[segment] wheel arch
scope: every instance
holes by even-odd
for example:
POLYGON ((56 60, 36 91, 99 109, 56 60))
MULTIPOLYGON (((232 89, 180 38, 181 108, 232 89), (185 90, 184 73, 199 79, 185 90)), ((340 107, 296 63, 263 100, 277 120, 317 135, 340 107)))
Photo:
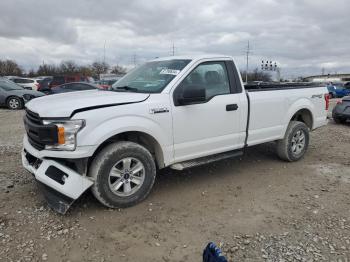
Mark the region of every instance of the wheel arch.
POLYGON ((313 127, 314 118, 313 120, 313 117, 312 112, 307 108, 303 108, 301 109, 300 109, 296 112, 293 115, 290 120, 291 121, 298 121, 303 122, 311 131, 313 127))
POLYGON ((157 167, 161 168, 165 167, 164 154, 163 150, 161 146, 157 140, 151 135, 145 132, 141 131, 126 131, 114 135, 106 139, 98 146, 91 158, 92 159, 106 146, 111 143, 119 141, 127 141, 134 142, 143 146, 151 153, 155 160, 157 167))
POLYGON ((311 100, 306 98, 302 98, 300 99, 299 99, 289 106, 289 110, 287 112, 285 120, 285 132, 287 128, 287 127, 291 121, 300 121, 306 124, 309 129, 312 130, 314 125, 314 120, 315 122, 314 116, 315 106, 311 100))

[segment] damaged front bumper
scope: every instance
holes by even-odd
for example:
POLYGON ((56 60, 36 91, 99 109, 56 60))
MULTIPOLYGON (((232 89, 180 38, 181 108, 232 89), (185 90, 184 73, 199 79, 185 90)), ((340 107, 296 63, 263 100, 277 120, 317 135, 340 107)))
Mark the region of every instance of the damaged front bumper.
POLYGON ((31 173, 32 173, 42 186, 42 190, 47 201, 50 207, 61 214, 65 214, 73 202, 80 197, 82 193, 86 191, 89 187, 93 185, 93 181, 85 176, 83 176, 74 170, 52 159, 38 158, 24 148, 22 152, 22 163, 25 169, 31 173))

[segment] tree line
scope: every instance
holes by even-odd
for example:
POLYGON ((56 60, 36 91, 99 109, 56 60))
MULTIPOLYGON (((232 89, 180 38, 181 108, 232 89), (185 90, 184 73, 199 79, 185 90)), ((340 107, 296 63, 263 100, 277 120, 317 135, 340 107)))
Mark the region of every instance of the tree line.
MULTIPOLYGON (((126 68, 118 65, 110 66, 108 63, 95 61, 91 64, 87 65, 80 65, 75 62, 71 60, 63 61, 59 64, 46 64, 44 63, 37 68, 37 70, 32 69, 26 73, 21 66, 12 60, 0 60, 0 76, 4 76, 8 75, 15 76, 25 76, 29 77, 44 76, 52 76, 72 74, 78 74, 98 78, 100 74, 108 73, 117 74, 125 74, 127 70, 126 68)), ((271 76, 269 73, 261 71, 256 68, 253 72, 248 72, 248 82, 255 81, 263 81, 267 82, 271 81, 271 76)), ((245 71, 241 72, 243 79, 245 79, 245 71)))
POLYGON ((8 60, 0 60, 0 76, 23 76, 21 77, 51 76, 77 74, 94 77, 98 78, 100 74, 108 73, 117 74, 126 74, 126 68, 118 65, 112 66, 105 62, 96 61, 90 64, 86 65, 80 65, 74 61, 71 60, 63 61, 59 64, 46 64, 44 63, 36 69, 32 69, 27 72, 19 65, 16 61, 7 59, 8 60))

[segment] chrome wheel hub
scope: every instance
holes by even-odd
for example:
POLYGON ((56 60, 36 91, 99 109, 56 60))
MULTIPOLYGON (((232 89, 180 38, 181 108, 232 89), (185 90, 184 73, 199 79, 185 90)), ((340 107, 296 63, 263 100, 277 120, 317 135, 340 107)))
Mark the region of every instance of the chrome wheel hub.
POLYGON ((300 130, 298 130, 292 138, 291 145, 292 152, 297 155, 301 153, 303 150, 305 146, 305 135, 304 131, 300 130))
POLYGON ((19 101, 16 99, 10 99, 9 104, 10 108, 15 109, 19 107, 19 101))
POLYGON ((110 190, 115 194, 122 197, 129 196, 133 194, 140 189, 144 181, 145 175, 145 170, 144 166, 140 160, 131 157, 127 157, 122 159, 115 164, 110 171, 108 181, 110 190))

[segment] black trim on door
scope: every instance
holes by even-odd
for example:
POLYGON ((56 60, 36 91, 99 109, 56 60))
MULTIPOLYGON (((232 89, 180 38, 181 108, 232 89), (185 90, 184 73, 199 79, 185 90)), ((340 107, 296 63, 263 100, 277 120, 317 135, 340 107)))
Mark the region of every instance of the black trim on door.
POLYGON ((231 93, 242 93, 242 88, 238 72, 232 60, 227 60, 229 61, 225 61, 226 66, 229 78, 230 83, 231 93))

